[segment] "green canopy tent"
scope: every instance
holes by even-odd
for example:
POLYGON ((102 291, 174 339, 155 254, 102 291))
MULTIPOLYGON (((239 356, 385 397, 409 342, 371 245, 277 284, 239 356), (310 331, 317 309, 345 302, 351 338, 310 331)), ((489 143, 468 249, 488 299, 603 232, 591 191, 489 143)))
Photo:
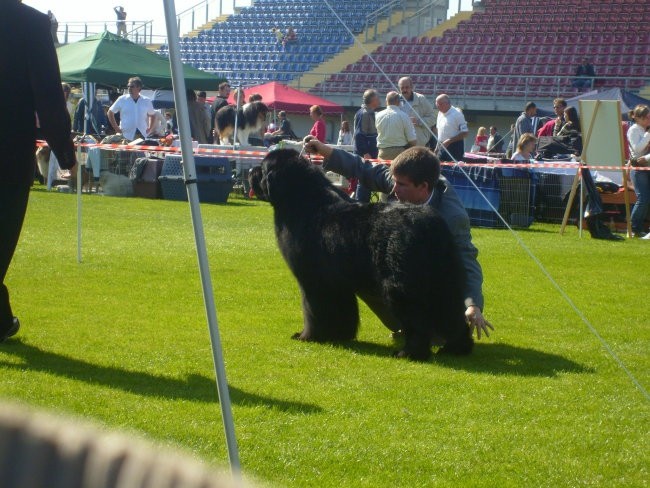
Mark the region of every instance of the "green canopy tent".
MULTIPOLYGON (((170 88, 172 84, 169 60, 108 31, 100 34, 90 36, 80 41, 59 47, 57 51, 62 80, 74 83, 88 82, 116 86, 124 86, 130 77, 139 76, 147 88, 170 88)), ((215 90, 223 79, 187 65, 183 65, 183 74, 187 88, 198 90, 215 90)))
MULTIPOLYGON (((95 84, 115 86, 124 86, 130 77, 139 76, 146 88, 172 88, 172 77, 169 60, 110 32, 104 32, 58 48, 57 53, 62 80, 73 83, 82 83, 87 107, 91 107, 91 102, 94 98, 95 84)), ((182 64, 182 74, 187 89, 204 90, 215 90, 223 80, 211 74, 182 64)), ((81 263, 81 165, 78 165, 77 183, 78 209, 78 240, 77 259, 81 263)), ((89 111, 86 111, 85 124, 87 133, 89 125, 89 111)))

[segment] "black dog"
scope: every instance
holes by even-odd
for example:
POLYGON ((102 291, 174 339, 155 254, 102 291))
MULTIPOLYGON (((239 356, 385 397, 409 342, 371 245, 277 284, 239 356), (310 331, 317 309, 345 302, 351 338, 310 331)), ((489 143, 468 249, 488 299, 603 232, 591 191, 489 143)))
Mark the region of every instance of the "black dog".
POLYGON ((434 209, 426 205, 359 204, 332 185, 320 169, 313 166, 291 148, 270 152, 259 167, 252 169, 249 177, 252 189, 259 198, 269 201, 274 207, 276 235, 281 252, 298 281, 301 289, 305 328, 293 337, 308 341, 343 341, 355 338, 359 321, 357 295, 369 306, 388 328, 403 331, 405 339, 404 349, 398 352, 398 356, 421 360, 429 358, 432 338, 445 341, 444 351, 459 354, 471 353, 473 342, 469 328, 465 322, 463 295, 464 271, 447 225, 434 209))
POLYGON ((215 117, 217 133, 221 144, 227 144, 229 138, 233 135, 235 126, 235 120, 237 117, 237 138, 241 146, 248 146, 248 138, 251 133, 261 132, 267 115, 269 111, 268 107, 263 103, 259 101, 246 104, 237 111, 236 107, 229 105, 225 106, 218 110, 215 117))

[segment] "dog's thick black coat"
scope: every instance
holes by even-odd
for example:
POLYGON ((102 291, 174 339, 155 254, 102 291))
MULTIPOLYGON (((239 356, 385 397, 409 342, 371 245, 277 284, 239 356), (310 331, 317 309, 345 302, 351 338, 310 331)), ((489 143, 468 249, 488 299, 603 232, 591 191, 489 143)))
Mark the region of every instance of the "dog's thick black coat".
POLYGON ((272 151, 250 174, 251 187, 258 197, 271 203, 274 208, 276 234, 280 250, 299 283, 304 317, 304 329, 295 337, 308 341, 345 341, 356 337, 359 319, 357 296, 365 302, 389 329, 404 331, 405 347, 398 355, 420 360, 429 358, 432 338, 445 341, 444 351, 460 354, 471 353, 473 342, 469 328, 465 322, 463 293, 464 271, 450 231, 443 219, 429 205, 359 204, 331 184, 321 170, 313 166, 292 149, 272 151))

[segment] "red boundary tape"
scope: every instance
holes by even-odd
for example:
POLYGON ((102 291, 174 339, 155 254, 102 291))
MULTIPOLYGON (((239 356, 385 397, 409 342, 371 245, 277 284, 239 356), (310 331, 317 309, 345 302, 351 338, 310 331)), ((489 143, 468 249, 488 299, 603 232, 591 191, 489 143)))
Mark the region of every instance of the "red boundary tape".
MULTIPOLYGON (((101 149, 112 150, 141 151, 181 153, 181 147, 130 145, 90 143, 75 143, 75 147, 97 147, 101 149)), ((459 165, 471 167, 487 167, 514 168, 542 168, 541 164, 545 168, 575 169, 578 165, 574 163, 570 164, 565 162, 561 163, 551 163, 547 162, 539 163, 478 163, 458 162, 459 165)), ((255 159, 266 156, 269 153, 262 151, 255 151, 224 149, 197 148, 193 150, 195 154, 215 154, 235 156, 247 159, 255 159)), ((603 171, 614 171, 627 168, 623 166, 597 166, 591 165, 592 168, 603 171)), ((388 164, 392 161, 385 160, 371 159, 371 162, 388 164)), ((634 170, 649 171, 650 167, 635 167, 629 168, 634 170)), ((46 141, 38 140, 37 146, 42 147, 47 145, 46 141)), ((458 163, 450 162, 441 162, 442 165, 450 166, 454 166, 458 163)), ((319 161, 323 159, 318 156, 312 156, 312 159, 319 161)))

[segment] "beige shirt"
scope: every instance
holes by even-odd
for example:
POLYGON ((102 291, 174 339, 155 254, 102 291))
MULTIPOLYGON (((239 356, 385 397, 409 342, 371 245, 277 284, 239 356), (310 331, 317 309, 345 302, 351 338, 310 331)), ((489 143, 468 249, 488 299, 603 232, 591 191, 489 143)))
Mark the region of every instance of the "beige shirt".
POLYGON ((409 117, 397 106, 389 105, 386 109, 376 114, 377 142, 378 148, 399 147, 405 147, 410 142, 415 143, 417 138, 414 126, 409 117))

